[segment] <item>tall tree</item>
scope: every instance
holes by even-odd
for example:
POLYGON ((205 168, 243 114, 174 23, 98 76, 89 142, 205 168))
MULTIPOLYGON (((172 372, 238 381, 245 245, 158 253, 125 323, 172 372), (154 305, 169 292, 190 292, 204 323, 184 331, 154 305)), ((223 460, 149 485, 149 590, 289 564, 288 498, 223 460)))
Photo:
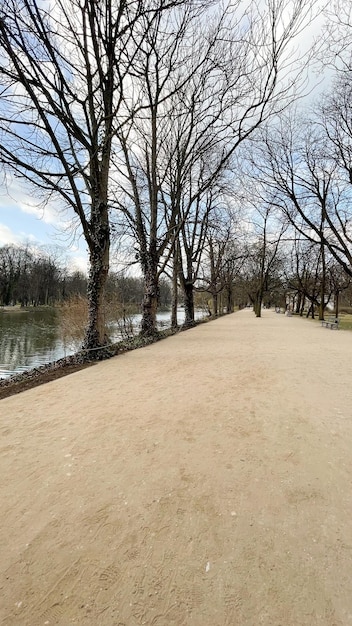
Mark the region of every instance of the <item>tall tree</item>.
POLYGON ((294 307, 294 311, 302 316, 306 306, 307 316, 311 315, 314 319, 316 309, 319 309, 319 314, 322 319, 326 305, 329 300, 329 294, 326 299, 326 291, 329 287, 327 279, 325 251, 322 259, 322 247, 320 242, 311 241, 305 237, 303 237, 298 234, 294 238, 290 249, 287 245, 286 266, 286 283, 289 294, 294 307))
POLYGON ((320 48, 320 57, 324 67, 328 65, 333 67, 338 72, 347 75, 350 73, 352 65, 351 53, 352 45, 352 13, 351 4, 342 0, 334 0, 334 2, 327 4, 324 11, 326 18, 325 31, 320 48))
POLYGON ((190 37, 192 24, 198 16, 198 6, 196 2, 192 7, 189 3, 166 18, 161 13, 153 23, 149 25, 149 15, 145 16, 144 30, 149 30, 142 46, 131 47, 128 53, 134 59, 132 72, 133 88, 125 102, 133 123, 121 129, 119 136, 121 150, 116 156, 116 164, 120 174, 120 186, 115 197, 118 212, 122 212, 135 239, 137 256, 144 276, 145 286, 143 302, 142 334, 151 335, 156 332, 156 315, 159 292, 159 279, 169 255, 167 251, 170 241, 174 242, 177 205, 170 200, 170 190, 165 188, 165 177, 169 164, 165 148, 169 140, 175 113, 173 107, 173 97, 187 81, 189 74, 182 65, 189 47, 186 36, 190 37), (165 204, 165 192, 169 197, 165 204))
POLYGON ((276 126, 272 126, 266 133, 264 142, 265 148, 257 153, 255 166, 258 177, 260 177, 273 205, 281 209, 285 216, 301 234, 315 243, 319 242, 344 269, 347 273, 352 274, 352 254, 350 230, 352 223, 352 216, 350 199, 351 191, 347 183, 341 177, 338 164, 332 154, 328 139, 319 125, 314 122, 301 124, 297 118, 284 117, 276 126))
POLYGON ((284 108, 293 94, 292 89, 297 80, 297 66, 292 61, 292 41, 310 14, 314 2, 269 0, 264 6, 252 1, 244 11, 240 2, 230 3, 224 8, 218 4, 199 16, 190 4, 167 20, 161 19, 154 23, 150 35, 134 55, 133 75, 134 89, 126 104, 133 113, 133 124, 122 129, 120 136, 122 150, 116 157, 120 164, 120 176, 123 181, 124 193, 117 198, 117 206, 123 211, 137 242, 138 255, 145 278, 145 291, 142 330, 145 334, 154 334, 158 293, 158 278, 174 248, 176 239, 205 199, 239 145, 250 136, 276 108, 284 108))
MULTIPOLYGON (((219 312, 219 296, 226 292, 226 308, 228 313, 233 312, 233 294, 232 285, 235 273, 239 268, 239 251, 236 247, 236 233, 235 214, 231 206, 215 206, 208 217, 204 237, 204 241, 201 246, 200 263, 200 271, 196 272, 194 281, 198 290, 207 292, 212 297, 212 311, 213 315, 217 316, 219 312)), ((223 305, 221 311, 223 312, 223 305)))
POLYGON ((142 46, 146 33, 140 26, 141 21, 149 27, 162 11, 178 3, 159 0, 142 2, 138 0, 55 0, 45 3, 34 0, 3 0, 0 9, 0 161, 6 171, 10 170, 32 187, 36 196, 40 195, 45 202, 56 201, 75 213, 89 250, 90 267, 88 284, 89 320, 85 341, 85 348, 101 347, 105 341, 105 330, 102 304, 109 265, 110 232, 109 217, 111 156, 116 133, 129 117, 123 103, 125 84, 134 60, 125 53, 129 48, 142 46))

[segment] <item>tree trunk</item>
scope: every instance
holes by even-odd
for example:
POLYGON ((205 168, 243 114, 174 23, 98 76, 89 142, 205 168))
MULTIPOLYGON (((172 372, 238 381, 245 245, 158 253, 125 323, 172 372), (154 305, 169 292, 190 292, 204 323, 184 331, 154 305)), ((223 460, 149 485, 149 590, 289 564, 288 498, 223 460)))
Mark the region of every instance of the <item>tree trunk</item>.
MULTIPOLYGON (((321 278, 320 293, 319 316, 319 320, 324 320, 325 300, 326 273, 325 250, 325 246, 322 242, 321 247, 321 257, 322 267, 321 278)), ((324 223, 322 220, 321 231, 321 241, 323 236, 323 229, 324 223)))
POLYGON ((171 328, 173 329, 177 329, 178 327, 177 310, 178 306, 177 287, 177 280, 176 283, 176 289, 174 283, 173 284, 172 295, 171 316, 171 328))
POLYGON ((141 336, 150 337, 158 335, 156 318, 158 303, 159 288, 158 281, 157 264, 152 258, 148 258, 144 270, 144 293, 142 306, 141 336))
POLYGON ((105 287, 108 275, 109 267, 109 234, 107 230, 100 245, 95 245, 90 252, 90 265, 87 288, 88 308, 88 324, 83 347, 86 349, 96 348, 104 345, 107 341, 105 324, 104 305, 104 299, 105 287))
POLYGON ((171 320, 171 328, 176 329, 178 326, 177 314, 178 298, 178 274, 179 270, 178 263, 178 246, 176 242, 173 261, 172 287, 172 297, 171 320))
POLYGON ((215 292, 216 293, 212 293, 212 298, 213 314, 216 318, 218 315, 218 294, 215 292))
POLYGON ((257 300, 255 304, 255 314, 257 318, 261 317, 261 301, 259 300, 257 300))
POLYGON ((325 300, 325 279, 324 274, 323 272, 322 282, 321 280, 320 297, 320 301, 318 311, 318 316, 319 320, 324 320, 325 300))
POLYGON ((261 317, 261 312, 262 306, 263 294, 261 290, 259 293, 257 293, 253 308, 254 308, 254 310, 256 317, 261 317))
POLYGON ((309 318, 310 314, 313 320, 314 318, 315 320, 315 312, 314 305, 315 304, 311 303, 308 309, 306 317, 309 318))
POLYGON ((185 317, 184 326, 188 327, 194 325, 194 297, 193 282, 189 282, 185 281, 184 286, 184 299, 185 317))
POLYGON ((234 307, 233 292, 232 285, 228 284, 226 290, 226 310, 228 314, 233 313, 234 311, 234 307))
POLYGON ((302 296, 303 298, 302 292, 299 291, 297 294, 297 298, 295 304, 294 310, 296 314, 299 314, 301 310, 302 304, 302 296))
POLYGON ((185 273, 182 266, 182 261, 179 257, 178 271, 179 269, 179 279, 182 290, 183 291, 184 301, 185 318, 183 326, 188 327, 194 325, 194 293, 193 270, 192 265, 191 254, 189 250, 188 250, 186 255, 187 273, 185 273))
POLYGON ((335 294, 335 316, 337 320, 339 313, 339 291, 336 291, 335 294))

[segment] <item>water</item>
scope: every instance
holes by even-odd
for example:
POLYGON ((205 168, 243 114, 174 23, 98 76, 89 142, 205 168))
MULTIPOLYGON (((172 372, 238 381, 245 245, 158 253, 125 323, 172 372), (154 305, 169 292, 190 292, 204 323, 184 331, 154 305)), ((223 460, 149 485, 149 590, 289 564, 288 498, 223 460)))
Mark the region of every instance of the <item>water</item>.
POLYGON ((68 354, 59 335, 58 318, 58 313, 54 309, 40 310, 23 310, 17 309, 13 312, 9 310, 0 314, 0 379, 15 373, 19 373, 58 359, 68 354))
MULTIPOLYGON (((46 364, 72 354, 77 351, 79 345, 65 344, 60 332, 60 313, 54 309, 37 310, 33 309, 27 310, 15 309, 14 311, 8 310, 0 313, 0 378, 5 378, 46 364)), ((157 315, 159 327, 164 328, 170 326, 170 313, 164 312, 157 315)), ((111 329, 111 339, 113 343, 122 339, 117 327, 111 329)), ((141 319, 141 315, 134 315, 132 320, 137 334, 141 319)), ((184 316, 184 310, 178 309, 178 322, 182 323, 184 316)), ((199 311, 195 314, 198 319, 203 316, 203 312, 199 311)))

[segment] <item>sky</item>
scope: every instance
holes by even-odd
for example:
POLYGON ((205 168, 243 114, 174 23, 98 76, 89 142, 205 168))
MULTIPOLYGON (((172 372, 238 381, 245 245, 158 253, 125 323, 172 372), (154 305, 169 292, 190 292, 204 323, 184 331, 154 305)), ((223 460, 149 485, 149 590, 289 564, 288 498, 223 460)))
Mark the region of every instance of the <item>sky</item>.
POLYGON ((68 215, 58 211, 50 204, 44 208, 40 208, 24 185, 10 179, 6 185, 0 181, 0 247, 10 244, 21 245, 28 245, 34 248, 44 248, 44 250, 55 251, 55 255, 59 255, 71 271, 79 270, 86 273, 88 265, 87 247, 83 239, 78 233, 74 237, 72 229, 68 229, 68 215))

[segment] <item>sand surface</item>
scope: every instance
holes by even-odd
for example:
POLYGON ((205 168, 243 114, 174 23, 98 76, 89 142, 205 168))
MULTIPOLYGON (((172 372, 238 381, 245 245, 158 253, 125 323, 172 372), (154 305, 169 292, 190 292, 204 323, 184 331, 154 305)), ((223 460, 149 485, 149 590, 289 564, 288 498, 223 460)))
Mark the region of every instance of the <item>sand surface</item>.
POLYGON ((89 626, 317 626, 352 625, 352 333, 323 329, 321 324, 264 311, 262 320, 245 310, 81 371, 0 402, 1 453, 0 458, 0 624, 8 626, 76 625, 89 626))

